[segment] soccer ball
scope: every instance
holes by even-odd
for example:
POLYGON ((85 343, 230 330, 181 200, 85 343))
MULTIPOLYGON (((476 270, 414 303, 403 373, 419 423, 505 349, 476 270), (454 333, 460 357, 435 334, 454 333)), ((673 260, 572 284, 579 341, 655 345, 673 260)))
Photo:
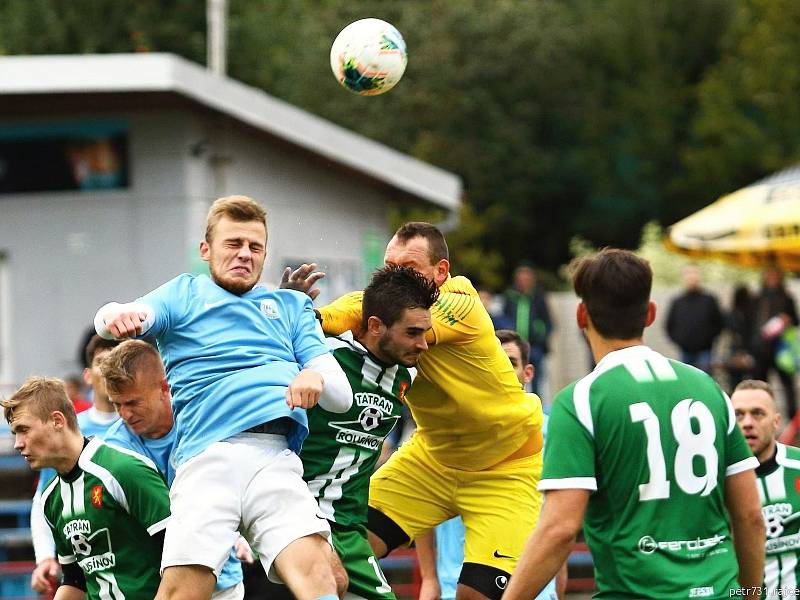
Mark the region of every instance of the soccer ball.
POLYGON ((342 86, 355 93, 365 96, 376 95, 386 92, 396 85, 403 75, 407 62, 406 44, 398 30, 387 22, 372 17, 353 22, 342 30, 333 42, 330 55, 331 67, 335 76, 342 86))

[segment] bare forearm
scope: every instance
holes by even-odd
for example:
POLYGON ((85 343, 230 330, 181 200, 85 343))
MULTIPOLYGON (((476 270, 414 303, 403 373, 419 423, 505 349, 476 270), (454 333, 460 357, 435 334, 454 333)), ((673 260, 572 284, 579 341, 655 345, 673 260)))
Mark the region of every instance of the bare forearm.
POLYGON ((561 529, 537 529, 529 539, 510 581, 509 585, 503 596, 503 600, 529 600, 537 595, 557 573, 565 562, 575 542, 575 535, 561 529))
POLYGON ((762 522, 757 521, 733 522, 733 538, 739 569, 739 584, 744 588, 753 588, 761 586, 763 581, 765 529, 762 522))
POLYGON ((415 539, 415 546, 419 565, 420 573, 422 579, 431 578, 437 579, 436 558, 436 543, 434 530, 431 530, 415 539))

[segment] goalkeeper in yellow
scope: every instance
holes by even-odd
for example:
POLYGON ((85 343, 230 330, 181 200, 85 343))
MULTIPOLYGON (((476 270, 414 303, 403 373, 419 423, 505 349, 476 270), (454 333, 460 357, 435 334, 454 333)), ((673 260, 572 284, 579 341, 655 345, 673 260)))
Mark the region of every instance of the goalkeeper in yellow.
MULTIPOLYGON (((431 309, 433 325, 427 333, 428 350, 419 356, 417 378, 405 397, 417 426, 415 434, 371 477, 368 523, 370 542, 380 558, 454 516, 461 515, 465 526, 465 557, 457 591, 457 599, 499 599, 538 517, 542 497, 536 488, 542 468, 542 408, 538 397, 524 392, 494 332, 492 322, 468 278, 450 276, 447 244, 441 232, 430 223, 410 222, 399 228, 385 249, 385 263, 413 268, 435 282, 441 294, 431 309)), ((345 295, 319 311, 324 331, 330 335, 358 329, 361 323, 361 291, 345 295)), ((284 286, 310 288, 308 271, 285 272, 284 286)))

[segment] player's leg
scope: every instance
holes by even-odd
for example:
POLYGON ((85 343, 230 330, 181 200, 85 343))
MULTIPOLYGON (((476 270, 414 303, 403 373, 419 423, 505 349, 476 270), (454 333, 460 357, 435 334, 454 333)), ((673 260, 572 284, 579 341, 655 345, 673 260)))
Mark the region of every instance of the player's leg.
POLYGON ((480 472, 461 472, 460 481, 457 493, 457 502, 465 527, 464 563, 459 580, 456 598, 460 600, 500 600, 528 537, 536 525, 542 501, 541 495, 536 489, 541 470, 541 454, 509 461, 480 472))
POLYGON ((179 467, 170 492, 171 517, 166 531, 162 561, 162 579, 157 598, 161 600, 206 600, 211 597, 217 577, 239 535, 237 530, 241 519, 240 498, 252 475, 254 457, 223 442, 214 444, 179 467))
POLYGON ((370 479, 368 519, 369 541, 376 556, 381 558, 396 548, 407 544, 418 535, 427 531, 456 514, 454 492, 456 483, 451 470, 437 463, 427 452, 417 438, 412 438, 401 447, 370 479))
POLYGON ((327 520, 320 516, 317 503, 302 478, 303 468, 299 457, 286 447, 285 437, 260 434, 241 434, 230 439, 242 439, 256 446, 262 455, 260 462, 261 466, 248 485, 242 500, 242 518, 243 534, 260 558, 265 571, 271 580, 285 583, 299 600, 312 599, 328 596, 336 596, 337 586, 334 574, 330 530, 327 520))
POLYGON ((360 599, 377 600, 396 600, 396 596, 392 591, 367 540, 366 528, 357 526, 348 527, 332 524, 333 543, 337 553, 341 557, 348 576, 349 582, 345 599, 356 600, 360 599))

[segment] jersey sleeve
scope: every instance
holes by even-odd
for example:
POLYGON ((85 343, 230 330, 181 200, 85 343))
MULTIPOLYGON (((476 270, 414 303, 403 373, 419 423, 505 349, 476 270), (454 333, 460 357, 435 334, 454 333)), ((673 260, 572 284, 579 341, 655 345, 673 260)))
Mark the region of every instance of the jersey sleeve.
POLYGON ((297 292, 289 292, 293 295, 293 300, 298 303, 295 321, 292 330, 292 343, 296 360, 300 365, 304 365, 313 359, 324 354, 328 353, 329 349, 321 330, 310 298, 304 294, 297 292))
POLYGON ((483 317, 488 320, 488 315, 484 315, 485 311, 478 297, 468 294, 449 292, 441 292, 439 297, 431 308, 432 327, 427 336, 429 343, 439 344, 446 343, 465 343, 477 338, 483 331, 485 323, 483 317))
POLYGON ((319 312, 322 322, 323 331, 328 335, 340 335, 350 329, 356 335, 360 330, 362 315, 362 304, 363 292, 355 291, 344 295, 324 307, 320 308, 319 312))
POLYGON ((543 472, 539 486, 540 490, 576 489, 597 490, 595 466, 595 447, 593 435, 578 419, 572 399, 573 384, 558 394, 553 404, 548 424, 549 436, 545 448, 543 472))
POLYGON ((55 552, 59 563, 63 565, 74 563, 78 560, 72 546, 65 537, 58 532, 54 524, 57 523, 57 514, 54 514, 54 510, 50 502, 45 497, 44 502, 44 515, 53 538, 55 546, 55 552))
POLYGON ((182 275, 165 283, 159 287, 136 300, 151 307, 154 312, 154 324, 139 337, 152 336, 158 337, 172 327, 175 317, 172 313, 172 307, 179 306, 188 306, 188 289, 190 278, 186 275, 182 275))
POLYGON ((137 458, 131 457, 123 473, 118 477, 128 503, 128 512, 133 517, 144 527, 151 536, 165 529, 170 514, 168 489, 162 477, 154 467, 149 465, 137 458))

